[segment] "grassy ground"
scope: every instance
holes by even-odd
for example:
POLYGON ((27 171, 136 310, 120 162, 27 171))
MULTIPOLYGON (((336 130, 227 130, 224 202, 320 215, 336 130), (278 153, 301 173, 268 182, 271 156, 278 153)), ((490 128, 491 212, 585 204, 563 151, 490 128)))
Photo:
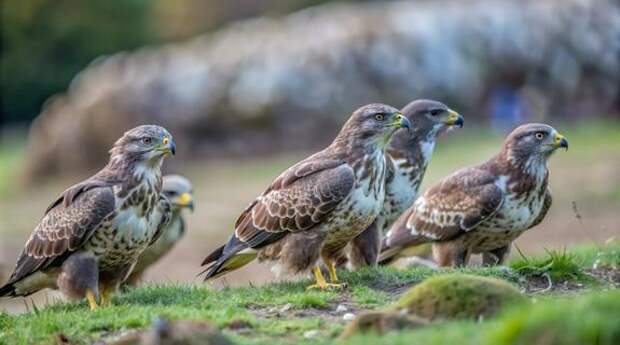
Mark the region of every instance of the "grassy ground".
MULTIPOLYGON (((551 186, 554 196, 554 204, 544 223, 520 237, 516 243, 528 255, 545 253, 545 248, 559 249, 587 243, 601 243, 618 234, 617 226, 620 222, 620 134, 620 122, 568 125, 557 124, 557 128, 569 138, 571 147, 568 152, 559 152, 550 160, 551 186), (575 213, 573 200, 578 207, 575 213)), ((147 281, 157 283, 196 282, 195 274, 200 271, 199 264, 205 255, 225 241, 239 212, 283 170, 308 154, 299 152, 273 157, 251 157, 244 159, 217 159, 202 161, 183 162, 172 159, 165 163, 168 171, 187 175, 194 184, 197 211, 187 215, 188 233, 167 257, 147 272, 147 281)), ((21 135, 0 135, 0 283, 8 274, 31 231, 35 227, 48 203, 65 188, 86 177, 83 173, 64 176, 55 180, 38 182, 24 187, 19 181, 25 143, 23 131, 21 135)), ((496 152, 502 140, 502 135, 469 126, 441 137, 425 178, 423 188, 461 167, 483 161, 496 152)), ((253 264, 228 276, 216 285, 245 286, 273 281, 273 276, 266 266, 253 264)), ((22 300, 0 300, 0 308, 14 313, 25 311, 22 300)), ((34 297, 38 304, 51 298, 43 292, 34 297)), ((518 253, 513 250, 513 258, 519 258, 518 253)))
POLYGON ((123 292, 113 298, 113 305, 91 312, 85 304, 57 304, 49 307, 31 306, 31 312, 15 316, 0 313, 0 344, 54 343, 61 339, 72 344, 85 344, 97 340, 111 341, 133 330, 147 327, 158 316, 174 319, 210 320, 237 344, 329 344, 334 342, 345 326, 343 305, 349 313, 358 314, 365 310, 381 308, 389 304, 410 287, 431 276, 455 271, 504 279, 519 286, 535 304, 508 308, 497 318, 478 323, 471 321, 455 321, 435 324, 421 329, 379 336, 372 335, 349 339, 346 344, 411 344, 413 338, 415 344, 445 344, 453 340, 468 344, 506 344, 517 343, 556 344, 613 344, 620 336, 620 244, 610 244, 604 247, 581 248, 574 252, 551 252, 539 257, 518 259, 511 263, 510 268, 473 268, 437 271, 426 268, 412 268, 398 271, 392 268, 365 269, 358 272, 341 272, 341 278, 349 287, 341 291, 308 291, 304 288, 309 282, 267 284, 261 287, 241 287, 216 290, 204 285, 151 285, 123 292))

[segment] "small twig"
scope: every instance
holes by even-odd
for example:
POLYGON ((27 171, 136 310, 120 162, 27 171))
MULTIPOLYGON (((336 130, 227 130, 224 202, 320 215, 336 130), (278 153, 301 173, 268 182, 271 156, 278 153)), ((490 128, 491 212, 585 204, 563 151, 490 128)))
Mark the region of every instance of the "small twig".
POLYGON ((579 222, 581 231, 585 234, 588 239, 596 245, 599 249, 603 249, 603 248, 590 234, 587 230, 587 228, 583 220, 583 218, 581 214, 578 209, 578 205, 576 201, 574 200, 572 201, 571 201, 573 213, 578 222, 579 222))

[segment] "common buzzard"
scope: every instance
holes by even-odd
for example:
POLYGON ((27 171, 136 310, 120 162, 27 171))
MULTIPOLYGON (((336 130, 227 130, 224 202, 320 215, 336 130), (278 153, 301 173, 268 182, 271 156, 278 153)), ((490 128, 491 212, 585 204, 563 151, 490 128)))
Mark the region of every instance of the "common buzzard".
POLYGON ((209 254, 203 262, 206 267, 206 279, 211 279, 236 269, 248 263, 258 255, 260 260, 277 261, 275 269, 277 273, 295 274, 304 273, 312 269, 317 282, 312 288, 325 288, 339 285, 334 266, 335 260, 347 243, 367 227, 378 214, 383 204, 386 167, 385 150, 392 135, 397 129, 410 126, 409 120, 393 107, 382 104, 369 104, 355 111, 332 143, 325 149, 296 164, 282 173, 265 191, 248 206, 235 223, 235 231, 228 243, 209 254), (328 266, 332 285, 327 283, 318 265, 319 257, 328 266))
POLYGON ((568 148, 568 141, 551 126, 543 124, 526 124, 515 129, 505 140, 499 154, 482 164, 457 171, 429 189, 397 221, 385 237, 380 260, 385 263, 405 248, 432 241, 434 259, 441 266, 465 266, 471 254, 482 253, 484 265, 502 264, 507 256, 512 242, 525 231, 539 224, 544 218, 553 201, 548 186, 548 172, 547 159, 559 148, 568 148))
POLYGON ((158 126, 146 125, 137 127, 127 132, 114 145, 110 152, 111 157, 107 165, 94 176, 67 189, 47 208, 42 219, 29 238, 6 285, 0 287, 0 296, 26 296, 45 288, 58 288, 68 299, 81 299, 86 297, 91 309, 97 309, 99 296, 101 305, 109 303, 111 295, 128 275, 141 252, 158 237, 170 217, 170 204, 161 194, 161 165, 166 155, 175 153, 175 143, 167 130, 158 126))

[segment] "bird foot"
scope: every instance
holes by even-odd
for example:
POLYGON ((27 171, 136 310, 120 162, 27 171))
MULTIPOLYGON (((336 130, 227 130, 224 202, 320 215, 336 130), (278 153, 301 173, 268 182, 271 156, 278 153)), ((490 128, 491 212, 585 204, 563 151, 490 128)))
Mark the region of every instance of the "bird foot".
POLYGON ((345 283, 316 283, 318 284, 313 284, 307 287, 306 289, 308 290, 312 290, 316 289, 320 290, 335 289, 342 290, 347 288, 347 284, 345 283))

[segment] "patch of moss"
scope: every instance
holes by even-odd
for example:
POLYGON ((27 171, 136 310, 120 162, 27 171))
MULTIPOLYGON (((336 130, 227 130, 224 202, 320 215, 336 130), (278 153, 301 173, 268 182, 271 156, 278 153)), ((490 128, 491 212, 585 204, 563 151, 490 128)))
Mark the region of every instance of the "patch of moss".
POLYGON ((508 303, 527 302, 527 298, 514 286, 502 280, 465 274, 448 274, 430 278, 404 293, 402 297, 388 309, 393 310, 405 310, 409 313, 431 320, 440 319, 477 319, 481 317, 487 318, 494 315, 500 307, 508 303))
POLYGON ((347 326, 341 335, 339 339, 346 339, 361 334, 365 334, 370 332, 379 334, 383 334, 390 331, 397 331, 405 329, 412 329, 425 326, 429 321, 413 315, 409 315, 393 312, 366 312, 368 313, 361 314, 347 326))
POLYGON ((499 321, 489 328, 486 344, 543 345, 569 345, 592 344, 605 345, 620 344, 620 290, 609 290, 611 291, 591 293, 587 295, 568 299, 548 299, 543 302, 531 305, 515 306, 509 309, 499 317, 499 321))
POLYGON ((381 334, 373 332, 359 334, 347 339, 341 344, 354 345, 439 345, 453 343, 464 345, 577 345, 587 344, 608 345, 620 344, 620 290, 610 290, 610 291, 590 293, 586 295, 555 299, 549 298, 533 303, 513 305, 502 312, 494 319, 479 323, 472 320, 462 320, 434 323, 424 327, 381 334))

